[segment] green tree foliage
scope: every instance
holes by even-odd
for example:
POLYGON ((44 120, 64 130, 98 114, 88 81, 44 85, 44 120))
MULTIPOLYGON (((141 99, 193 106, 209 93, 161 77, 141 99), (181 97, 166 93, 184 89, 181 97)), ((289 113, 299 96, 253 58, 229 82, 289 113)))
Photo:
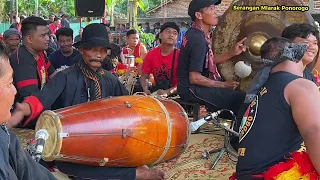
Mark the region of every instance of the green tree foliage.
MULTIPOLYGON (((74 0, 38 0, 39 11, 39 15, 48 18, 49 14, 53 14, 57 15, 61 11, 65 12, 69 17, 71 19, 75 18, 75 13, 74 0)), ((114 14, 115 18, 126 18, 128 9, 127 11, 128 0, 106 0, 106 5, 114 5, 114 14)), ((18 0, 18 5, 19 15, 23 14, 29 16, 35 14, 35 0, 18 0)), ((162 0, 136 0, 138 3, 140 8, 138 8, 138 17, 146 17, 145 10, 152 8, 160 4, 162 0)), ((8 21, 10 14, 10 1, 4 0, 0 0, 0 18, 1 22, 8 21)))

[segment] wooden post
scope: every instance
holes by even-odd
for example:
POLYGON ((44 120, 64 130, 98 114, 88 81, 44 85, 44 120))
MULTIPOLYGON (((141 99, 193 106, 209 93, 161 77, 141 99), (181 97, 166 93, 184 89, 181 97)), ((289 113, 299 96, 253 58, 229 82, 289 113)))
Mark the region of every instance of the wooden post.
POLYGON ((82 17, 80 17, 80 29, 82 26, 82 17))

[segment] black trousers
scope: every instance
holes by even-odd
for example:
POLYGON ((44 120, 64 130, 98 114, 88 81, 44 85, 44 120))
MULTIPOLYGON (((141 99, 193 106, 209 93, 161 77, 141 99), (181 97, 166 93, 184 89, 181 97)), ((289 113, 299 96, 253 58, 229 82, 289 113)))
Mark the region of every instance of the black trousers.
POLYGON ((113 168, 109 167, 89 166, 87 165, 77 164, 65 162, 56 161, 55 164, 59 170, 60 171, 66 174, 73 180, 126 180, 135 180, 136 178, 136 168, 117 167, 113 168))
POLYGON ((71 180, 135 180, 136 178, 136 168, 128 167, 129 168, 123 167, 108 167, 92 166, 80 164, 58 161, 49 162, 45 162, 41 159, 40 164, 49 169, 55 166, 59 169, 58 170, 67 175, 68 175, 71 180))
MULTIPOLYGON (((196 102, 200 103, 205 105, 207 110, 210 112, 214 112, 223 109, 227 109, 233 111, 234 114, 237 115, 240 108, 244 102, 245 96, 247 94, 241 91, 222 88, 218 88, 214 87, 210 88, 205 87, 201 87, 197 86, 199 87, 190 88, 189 91, 189 95, 187 96, 181 96, 183 100, 187 101, 196 102)), ((220 117, 227 118, 232 118, 229 113, 225 114, 221 114, 223 115, 220 117)))

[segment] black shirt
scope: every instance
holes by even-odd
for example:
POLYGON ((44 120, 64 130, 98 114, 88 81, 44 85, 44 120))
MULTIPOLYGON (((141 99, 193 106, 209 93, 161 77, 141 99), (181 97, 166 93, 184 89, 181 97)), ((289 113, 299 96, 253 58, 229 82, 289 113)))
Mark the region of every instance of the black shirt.
POLYGON ((22 149, 21 145, 18 139, 15 134, 7 130, 5 126, 1 124, 0 131, 0 155, 1 159, 0 164, 0 179, 3 180, 22 180, 20 179, 27 180, 54 180, 56 179, 48 170, 31 158, 31 157, 26 150, 22 149))
POLYGON ((239 140, 240 144, 238 149, 239 155, 237 167, 237 175, 238 179, 242 179, 241 176, 260 174, 262 173, 272 166, 280 162, 285 160, 285 157, 289 157, 290 153, 298 150, 303 147, 303 140, 293 118, 290 105, 286 101, 284 95, 284 90, 287 85, 294 80, 302 77, 297 76, 287 72, 277 72, 272 74, 271 74, 268 80, 259 92, 255 100, 249 106, 242 120, 240 128, 240 136, 239 140))
POLYGON ((42 82, 44 71, 49 77, 55 70, 55 69, 47 58, 43 53, 39 53, 39 58, 37 61, 34 57, 27 49, 23 44, 15 51, 11 54, 10 59, 10 64, 13 69, 14 73, 14 83, 17 90, 17 93, 15 101, 20 102, 26 97, 40 90, 43 84, 42 82), (40 58, 45 60, 45 64, 43 64, 44 68, 43 70, 41 65, 40 67, 37 62, 40 62, 40 58))
POLYGON ((306 67, 303 73, 304 78, 309 80, 315 83, 316 83, 316 81, 314 76, 311 71, 308 67, 306 67))
POLYGON ((60 49, 50 54, 50 56, 48 58, 51 63, 54 67, 56 69, 58 69, 62 67, 63 66, 71 66, 76 63, 78 62, 79 58, 75 58, 79 55, 81 55, 79 51, 75 49, 73 49, 73 53, 69 56, 64 56, 61 51, 60 49))
POLYGON ((204 68, 206 58, 208 54, 208 45, 204 35, 200 30, 194 28, 190 28, 186 33, 183 38, 181 46, 180 51, 177 70, 178 84, 177 88, 180 96, 183 97, 187 97, 189 94, 189 88, 193 89, 196 85, 191 85, 189 79, 189 72, 198 72, 207 77, 208 77, 208 69, 204 68))

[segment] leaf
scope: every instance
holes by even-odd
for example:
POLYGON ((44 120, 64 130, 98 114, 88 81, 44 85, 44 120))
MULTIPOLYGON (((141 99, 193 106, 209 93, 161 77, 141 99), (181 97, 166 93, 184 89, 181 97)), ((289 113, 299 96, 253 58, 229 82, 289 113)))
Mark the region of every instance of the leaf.
POLYGON ((136 0, 136 3, 138 3, 138 5, 142 11, 145 11, 145 6, 142 0, 136 0))

